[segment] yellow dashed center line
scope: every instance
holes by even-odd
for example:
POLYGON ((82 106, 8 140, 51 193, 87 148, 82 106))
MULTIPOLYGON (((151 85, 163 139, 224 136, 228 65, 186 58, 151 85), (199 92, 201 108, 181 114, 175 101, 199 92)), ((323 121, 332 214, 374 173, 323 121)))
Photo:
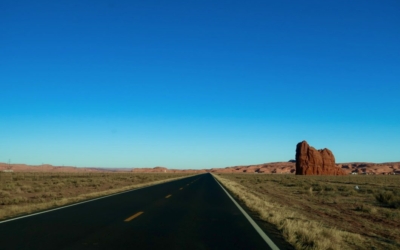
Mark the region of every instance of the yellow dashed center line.
POLYGON ((178 189, 180 190, 184 189, 182 188, 178 189))
POLYGON ((140 211, 142 212, 139 212, 124 220, 126 222, 128 222, 139 216, 145 212, 140 211))
POLYGON ((172 196, 173 195, 168 195, 164 198, 168 198, 172 196))

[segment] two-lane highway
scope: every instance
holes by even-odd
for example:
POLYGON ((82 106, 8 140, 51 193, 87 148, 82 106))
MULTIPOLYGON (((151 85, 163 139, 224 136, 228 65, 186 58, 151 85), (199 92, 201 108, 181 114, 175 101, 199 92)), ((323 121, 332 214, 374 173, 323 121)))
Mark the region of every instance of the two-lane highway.
POLYGON ((216 181, 210 174, 203 174, 128 192, 52 211, 18 219, 0 222, 0 249, 270 249, 268 245, 216 181))

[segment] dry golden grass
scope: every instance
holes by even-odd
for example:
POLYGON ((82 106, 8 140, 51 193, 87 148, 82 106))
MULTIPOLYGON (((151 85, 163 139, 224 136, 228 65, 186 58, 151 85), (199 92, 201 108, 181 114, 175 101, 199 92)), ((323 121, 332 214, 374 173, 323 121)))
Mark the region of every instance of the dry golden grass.
POLYGON ((287 240, 298 249, 400 249, 400 209, 395 209, 397 198, 396 194, 400 191, 400 180, 398 176, 343 176, 339 177, 325 176, 262 175, 258 174, 219 174, 215 176, 250 209, 258 213, 261 219, 276 225, 280 229, 287 240), (390 193, 386 196, 380 196, 381 192, 390 193), (388 203, 380 202, 379 198, 388 203), (356 191, 355 186, 359 187, 356 191))
POLYGON ((70 173, 0 173, 0 219, 4 219, 64 205, 107 195, 146 186, 164 182, 189 176, 190 174, 150 173, 70 173))

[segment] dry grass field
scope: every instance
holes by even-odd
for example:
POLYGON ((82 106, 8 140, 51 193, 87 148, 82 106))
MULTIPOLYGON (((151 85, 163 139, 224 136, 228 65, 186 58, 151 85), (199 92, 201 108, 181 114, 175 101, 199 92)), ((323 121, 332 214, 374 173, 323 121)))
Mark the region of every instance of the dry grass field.
POLYGON ((400 249, 400 176, 359 176, 355 175, 349 176, 304 176, 282 175, 242 174, 217 174, 216 177, 250 209, 257 213, 261 219, 276 225, 282 232, 286 239, 298 249, 400 249))
POLYGON ((65 173, 4 173, 0 172, 0 220, 16 216, 72 203, 106 195, 144 186, 164 182, 168 180, 180 178, 191 175, 189 174, 151 173, 65 173))

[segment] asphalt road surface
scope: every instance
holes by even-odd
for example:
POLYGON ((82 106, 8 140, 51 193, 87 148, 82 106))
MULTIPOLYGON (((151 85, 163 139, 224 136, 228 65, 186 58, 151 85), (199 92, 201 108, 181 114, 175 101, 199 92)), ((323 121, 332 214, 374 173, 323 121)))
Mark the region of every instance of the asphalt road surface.
MULTIPOLYGON (((96 200, 14 220, 0 222, 0 249, 137 249, 272 249, 265 241, 214 178, 211 174, 203 174, 132 191, 96 200)), ((278 247, 282 249, 292 248, 284 243, 278 242, 278 247)))

